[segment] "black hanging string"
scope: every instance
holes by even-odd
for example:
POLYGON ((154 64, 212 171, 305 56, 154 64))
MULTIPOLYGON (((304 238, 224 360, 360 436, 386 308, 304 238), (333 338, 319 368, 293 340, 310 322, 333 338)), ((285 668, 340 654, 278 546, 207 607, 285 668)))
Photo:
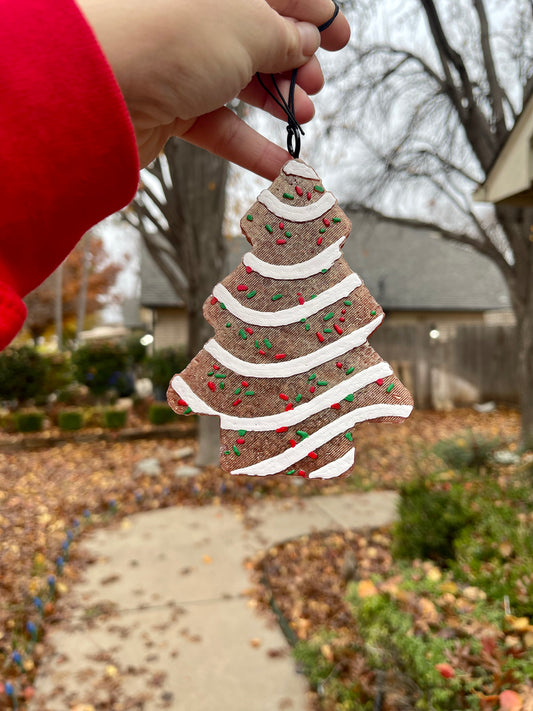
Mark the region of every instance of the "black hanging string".
MULTIPOLYGON (((301 143, 300 135, 305 135, 304 131, 296 119, 294 113, 294 98, 297 74, 297 68, 292 71, 287 101, 283 96, 280 90, 273 74, 270 75, 272 84, 277 94, 277 96, 267 87, 259 73, 256 74, 258 81, 263 88, 276 103, 287 115, 287 148, 290 155, 294 158, 299 158, 301 143)), ((339 12, 339 6, 336 0, 332 0, 335 7, 334 13, 330 19, 318 27, 318 31, 322 32, 328 28, 335 20, 339 12)))

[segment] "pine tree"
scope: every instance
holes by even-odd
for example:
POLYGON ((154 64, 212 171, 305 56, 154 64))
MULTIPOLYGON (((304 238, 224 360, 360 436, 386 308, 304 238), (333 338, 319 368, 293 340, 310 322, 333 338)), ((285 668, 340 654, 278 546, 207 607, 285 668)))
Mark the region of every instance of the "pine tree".
POLYGON ((364 420, 398 421, 408 416, 412 409, 412 397, 366 340, 384 319, 383 311, 342 256, 341 249, 352 226, 333 195, 325 190, 315 171, 301 160, 290 160, 268 190, 262 191, 247 215, 241 221, 242 231, 253 247, 236 270, 216 286, 204 305, 204 315, 216 333, 182 373, 173 377, 167 395, 172 409, 181 414, 219 415, 222 429, 220 462, 223 469, 234 474, 265 476, 279 474, 328 479, 348 473, 355 459, 353 427, 364 420))

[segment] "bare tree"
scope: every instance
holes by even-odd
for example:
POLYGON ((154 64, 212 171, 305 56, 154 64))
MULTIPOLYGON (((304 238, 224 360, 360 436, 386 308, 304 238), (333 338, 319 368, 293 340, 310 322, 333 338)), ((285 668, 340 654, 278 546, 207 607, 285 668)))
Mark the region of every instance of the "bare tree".
MULTIPOLYGON (((191 358, 200 350, 211 334, 211 326, 203 319, 202 306, 213 287, 222 278, 226 253, 225 242, 222 231, 225 208, 225 192, 228 168, 227 161, 173 137, 166 145, 163 155, 159 157, 147 168, 142 185, 130 206, 123 214, 125 219, 139 232, 148 251, 186 307, 188 318, 188 353, 191 358)), ((197 462, 202 465, 218 463, 219 454, 219 424, 212 418, 200 418, 199 451, 197 462)))
POLYGON ((329 102, 329 132, 341 131, 356 169, 349 186, 358 197, 353 207, 368 210, 382 218, 435 231, 448 240, 470 246, 491 260, 499 268, 507 284, 516 321, 519 346, 518 388, 521 396, 523 444, 533 443, 533 243, 531 236, 533 209, 501 206, 474 205, 471 194, 483 182, 509 136, 523 107, 533 94, 533 14, 530 0, 510 0, 505 3, 488 0, 360 0, 352 3, 352 25, 355 29, 350 59, 333 84, 340 97, 329 102))

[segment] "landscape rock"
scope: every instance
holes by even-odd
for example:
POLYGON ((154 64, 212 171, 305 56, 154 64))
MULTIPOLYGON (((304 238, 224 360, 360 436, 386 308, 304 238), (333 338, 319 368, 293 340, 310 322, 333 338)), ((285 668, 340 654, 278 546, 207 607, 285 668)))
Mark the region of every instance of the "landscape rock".
POLYGON ((175 468, 175 477, 193 477, 199 475, 202 470, 194 466, 184 465, 175 468))
POLYGON ((154 457, 150 457, 139 461, 135 466, 134 473, 134 477, 139 477, 145 475, 152 477, 156 477, 160 475, 162 470, 161 465, 158 459, 154 457))

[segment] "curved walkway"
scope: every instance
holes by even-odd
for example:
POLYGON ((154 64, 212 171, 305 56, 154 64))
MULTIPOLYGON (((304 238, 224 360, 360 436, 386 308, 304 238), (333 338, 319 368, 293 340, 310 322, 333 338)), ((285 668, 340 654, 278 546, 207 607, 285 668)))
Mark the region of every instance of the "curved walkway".
POLYGON ((245 592, 250 583, 243 559, 278 542, 314 531, 384 525, 394 518, 396 495, 391 491, 262 502, 248 510, 246 519, 223 507, 173 508, 138 514, 122 522, 121 528, 97 531, 83 544, 96 560, 88 569, 84 581, 76 585, 65 601, 72 607, 70 621, 51 633, 48 639, 54 650, 42 662, 36 682, 36 695, 30 706, 31 711, 92 711, 97 708, 112 711, 214 711, 306 711, 306 680, 297 672, 287 644, 278 627, 252 609, 245 592))

